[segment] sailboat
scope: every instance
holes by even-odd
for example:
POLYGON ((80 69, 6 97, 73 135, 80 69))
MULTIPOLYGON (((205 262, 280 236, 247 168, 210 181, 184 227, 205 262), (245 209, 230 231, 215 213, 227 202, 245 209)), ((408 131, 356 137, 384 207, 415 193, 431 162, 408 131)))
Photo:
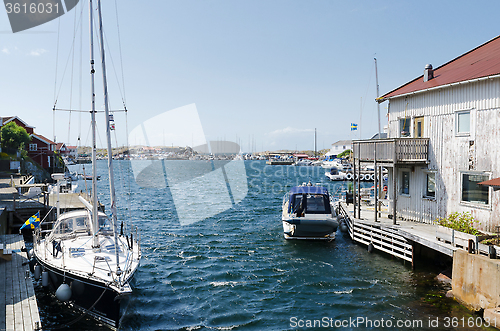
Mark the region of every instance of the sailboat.
MULTIPOLYGON (((119 232, 118 227, 110 134, 110 121, 108 101, 101 7, 100 0, 97 0, 97 10, 100 40, 106 121, 110 198, 110 217, 98 209, 96 182, 96 118, 94 84, 93 9, 92 0, 89 0, 90 33, 91 97, 91 116, 93 143, 92 156, 92 202, 79 197, 85 208, 60 214, 58 197, 57 218, 52 229, 44 236, 42 231, 37 229, 34 236, 33 253, 36 262, 35 275, 41 271, 42 284, 55 291, 56 298, 82 311, 82 315, 88 315, 104 323, 113 329, 118 329, 125 313, 129 297, 132 292, 131 281, 140 263, 141 253, 137 232, 130 231, 128 235, 124 235, 123 222, 119 232)), ((53 174, 52 176, 59 184, 65 174, 53 174)))

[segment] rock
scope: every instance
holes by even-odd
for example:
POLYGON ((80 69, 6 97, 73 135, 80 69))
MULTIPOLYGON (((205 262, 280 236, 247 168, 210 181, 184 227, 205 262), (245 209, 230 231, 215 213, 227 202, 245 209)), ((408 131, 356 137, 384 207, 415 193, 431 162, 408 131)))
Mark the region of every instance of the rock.
POLYGON ((451 286, 452 280, 452 279, 445 275, 441 273, 440 274, 436 276, 436 280, 437 280, 446 284, 450 284, 451 286))

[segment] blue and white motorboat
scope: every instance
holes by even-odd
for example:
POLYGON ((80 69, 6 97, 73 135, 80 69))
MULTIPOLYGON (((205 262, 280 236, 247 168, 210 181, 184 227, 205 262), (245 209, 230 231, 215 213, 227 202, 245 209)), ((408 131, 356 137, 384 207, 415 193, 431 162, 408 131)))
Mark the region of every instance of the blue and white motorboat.
POLYGON ((337 167, 332 167, 325 172, 325 176, 329 178, 330 180, 335 181, 340 181, 347 180, 347 173, 339 170, 337 167))
POLYGON ((282 211, 282 220, 285 239, 333 240, 339 224, 337 215, 331 203, 329 194, 327 189, 321 186, 315 186, 310 184, 298 186, 292 188, 283 198, 282 211))

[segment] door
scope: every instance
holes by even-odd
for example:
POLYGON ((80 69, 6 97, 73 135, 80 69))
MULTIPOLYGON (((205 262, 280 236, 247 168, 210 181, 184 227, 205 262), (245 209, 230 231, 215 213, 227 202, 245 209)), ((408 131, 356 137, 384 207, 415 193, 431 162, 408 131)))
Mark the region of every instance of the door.
POLYGON ((422 138, 424 135, 424 117, 416 117, 414 120, 414 137, 417 138, 422 138))

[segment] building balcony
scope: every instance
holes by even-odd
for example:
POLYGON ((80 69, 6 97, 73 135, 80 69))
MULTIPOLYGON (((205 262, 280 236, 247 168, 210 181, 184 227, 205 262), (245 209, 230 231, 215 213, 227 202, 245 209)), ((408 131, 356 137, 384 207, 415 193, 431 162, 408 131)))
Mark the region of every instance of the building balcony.
POLYGON ((382 163, 405 164, 409 164, 428 163, 429 138, 391 138, 389 139, 357 140, 353 142, 354 159, 363 162, 374 162, 376 157, 377 162, 382 163))

